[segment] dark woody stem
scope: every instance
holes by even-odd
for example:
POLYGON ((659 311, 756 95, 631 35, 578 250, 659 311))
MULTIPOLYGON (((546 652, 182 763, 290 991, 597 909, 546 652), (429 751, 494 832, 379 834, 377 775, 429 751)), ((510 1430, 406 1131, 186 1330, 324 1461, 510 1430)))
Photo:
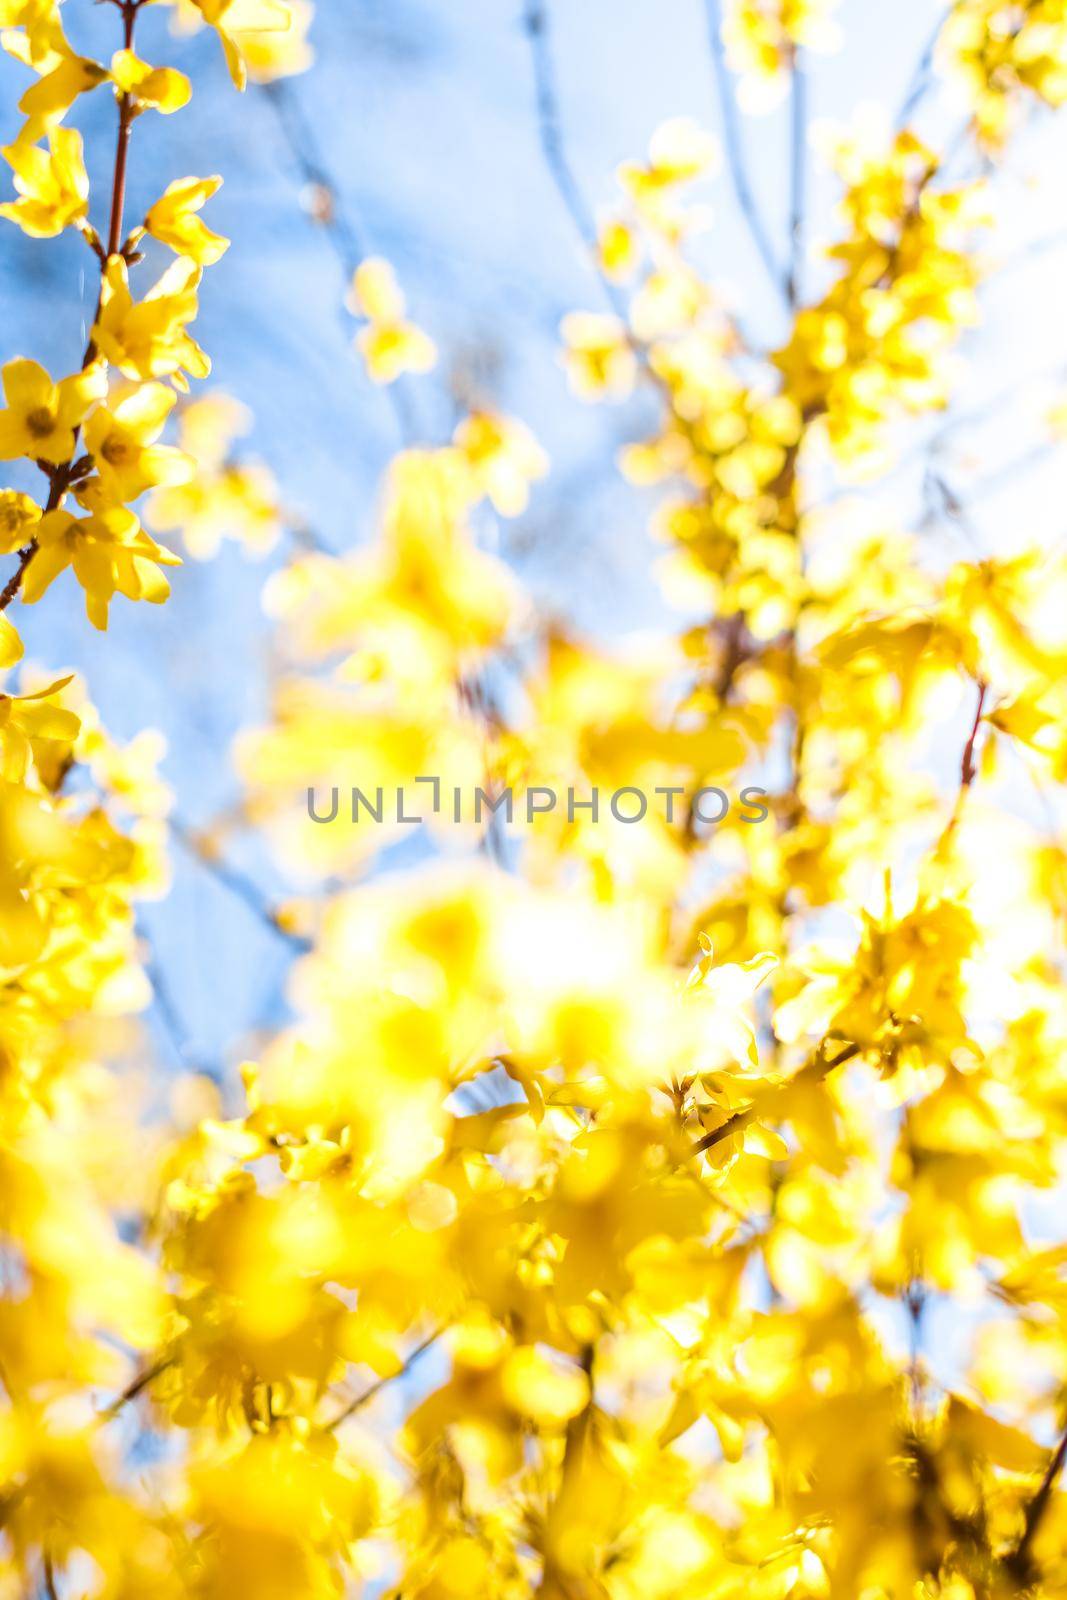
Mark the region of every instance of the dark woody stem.
MULTIPOLYGON (((131 94, 125 92, 119 100, 119 123, 113 179, 110 221, 107 252, 109 256, 119 252, 122 234, 131 129, 136 113, 135 101, 131 94)), ((135 23, 140 0, 127 0, 122 6, 124 46, 129 51, 133 46, 135 23)))

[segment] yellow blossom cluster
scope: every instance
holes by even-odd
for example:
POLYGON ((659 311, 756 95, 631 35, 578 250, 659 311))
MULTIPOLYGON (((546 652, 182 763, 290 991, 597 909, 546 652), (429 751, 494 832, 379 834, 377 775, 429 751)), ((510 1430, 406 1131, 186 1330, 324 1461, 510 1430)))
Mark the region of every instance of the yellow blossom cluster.
POLYGON ((745 110, 758 111, 771 107, 787 92, 791 68, 799 50, 811 50, 821 53, 834 51, 840 46, 841 34, 835 15, 839 0, 728 0, 722 24, 723 41, 731 68, 741 76, 740 97, 745 110))
POLYGON ((273 726, 247 738, 238 754, 257 821, 275 818, 296 858, 324 866, 360 858, 384 842, 383 830, 365 815, 360 827, 343 811, 330 827, 313 825, 298 802, 308 788, 329 786, 395 789, 426 775, 453 786, 473 786, 485 771, 483 723, 472 703, 476 675, 488 652, 502 640, 520 601, 504 563, 476 547, 468 527, 471 508, 490 491, 515 504, 540 461, 525 430, 513 429, 504 419, 483 418, 461 424, 457 444, 438 451, 407 451, 395 461, 386 494, 382 545, 341 559, 313 552, 288 565, 267 587, 267 608, 284 623, 290 650, 309 669, 299 676, 286 676, 279 685, 273 726))
POLYGON ((1060 107, 1067 98, 1067 74, 1063 60, 1067 38, 1067 14, 1059 0, 1025 0, 1019 5, 1004 5, 998 0, 976 0, 951 7, 938 41, 938 55, 946 71, 959 81, 970 105, 978 135, 987 148, 1000 148, 1031 97, 1051 107, 1060 107))
MULTIPOLYGON (((1067 1181, 1067 845, 1008 806, 995 781, 1012 758, 1055 786, 1067 782, 1067 557, 1027 542, 932 562, 919 536, 824 488, 837 474, 884 466, 908 422, 947 403, 955 342, 978 315, 978 182, 947 180, 943 155, 905 127, 879 144, 834 137, 840 231, 808 296, 796 256, 782 285, 789 334, 760 349, 697 264, 704 209, 692 199, 719 152, 694 123, 674 118, 620 174, 622 200, 588 241, 613 309, 565 319, 563 365, 580 396, 622 400, 640 383, 661 421, 621 452, 632 485, 668 485, 655 517, 665 591, 688 612, 676 636, 593 645, 538 609, 491 541, 497 518, 522 517, 549 464, 532 430, 480 398, 438 444, 409 444, 386 471, 374 542, 331 556, 287 515, 270 469, 234 452, 250 419, 229 397, 186 393, 210 368, 191 332, 201 274, 226 247, 200 216, 219 179, 179 177, 126 235, 123 180, 139 115, 184 107, 189 83, 134 53, 142 0, 117 0, 123 47, 106 67, 71 50, 54 0, 0 0, 5 46, 33 71, 5 216, 37 240, 75 227, 100 264, 99 305, 83 365, 57 379, 22 355, 5 362, 0 457, 43 475, 44 492, 0 491, 1 666, 22 655, 10 608, 84 588, 90 621, 104 629, 112 596, 162 601, 172 556, 140 522, 207 558, 227 535, 260 550, 296 533, 265 588, 283 656, 268 717, 239 741, 240 815, 312 889, 264 919, 298 947, 289 1017, 229 1084, 189 1073, 167 1095, 137 1067, 149 1050, 131 1018, 157 982, 134 923, 136 902, 165 888, 169 801, 152 733, 117 747, 77 679, 24 672, 0 708, 0 1590, 58 1600, 338 1600, 1058 1600, 1067 1590, 1067 1246, 1046 1226, 1067 1181), (119 138, 104 233, 68 112, 88 92, 115 97, 119 138), (709 822, 698 799, 746 786, 767 803, 709 822), (670 798, 633 816, 596 812, 596 792, 670 798), (510 793, 548 796, 520 833, 496 807, 510 793), (177 257, 153 288, 138 283, 146 237, 177 257), (426 804, 417 826, 380 801, 419 786, 426 804), (449 796, 479 791, 490 819, 452 813, 449 796), (439 860, 399 868, 389 853, 407 839, 439 860), (952 1325, 950 1360, 930 1322, 952 1325)), ((277 0, 180 0, 173 22, 215 29, 238 87, 306 65, 309 6, 277 0)), ((368 257, 354 275, 359 347, 375 382, 431 370, 436 356, 383 261, 368 257)), ((958 0, 944 22, 947 57, 980 25, 1015 52, 1017 78, 1051 104, 1067 50, 1051 19, 958 0)), ((744 70, 789 76, 829 8, 735 5, 727 18, 744 70)), ((990 97, 1015 91, 992 63, 967 154, 986 160, 990 97)))
POLYGON ((264 554, 274 547, 286 522, 277 484, 268 466, 257 459, 243 459, 236 454, 234 442, 252 426, 249 412, 234 398, 216 390, 183 404, 178 414, 178 435, 183 456, 194 464, 194 470, 177 481, 160 479, 145 508, 146 520, 154 531, 167 535, 178 532, 188 553, 198 560, 213 558, 224 539, 232 539, 252 554, 264 554))

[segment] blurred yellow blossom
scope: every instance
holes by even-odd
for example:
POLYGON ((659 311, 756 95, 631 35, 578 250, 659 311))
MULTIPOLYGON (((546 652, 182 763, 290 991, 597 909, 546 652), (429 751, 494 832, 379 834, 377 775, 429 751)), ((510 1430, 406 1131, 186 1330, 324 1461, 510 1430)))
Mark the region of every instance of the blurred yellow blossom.
POLYGON ((5 159, 12 168, 19 199, 0 206, 0 214, 16 222, 30 237, 55 237, 65 226, 81 224, 88 212, 89 181, 84 165, 81 135, 75 130, 60 127, 49 130, 47 151, 36 145, 20 143, 7 147, 3 152, 5 159))
POLYGON ((389 263, 377 258, 368 258, 356 269, 348 302, 353 313, 366 319, 367 325, 357 334, 357 344, 366 364, 368 373, 375 382, 389 384, 406 371, 425 373, 436 364, 437 352, 432 340, 420 329, 405 319, 406 303, 389 263))

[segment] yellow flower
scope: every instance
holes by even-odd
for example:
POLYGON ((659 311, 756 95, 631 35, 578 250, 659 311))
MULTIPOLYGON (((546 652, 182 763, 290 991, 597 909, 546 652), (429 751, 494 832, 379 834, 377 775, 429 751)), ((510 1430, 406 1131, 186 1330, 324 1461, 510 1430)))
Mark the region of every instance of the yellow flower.
POLYGON ((225 537, 234 540, 250 555, 263 555, 276 544, 283 526, 276 483, 269 469, 259 462, 229 463, 216 472, 200 471, 184 485, 157 490, 149 500, 145 518, 154 529, 166 533, 179 530, 188 553, 199 561, 213 558, 225 537))
POLYGON ((1059 0, 1032 0, 1017 9, 1008 9, 997 0, 960 0, 948 10, 936 47, 937 66, 962 86, 974 116, 975 132, 988 150, 998 150, 1012 131, 1029 95, 1054 108, 1067 102, 1067 20, 1059 0))
POLYGON ((28 495, 10 490, 0 491, 0 553, 7 554, 22 549, 33 537, 36 526, 41 516, 41 509, 28 495))
POLYGON ((93 60, 72 54, 68 47, 61 60, 25 92, 19 102, 19 108, 30 120, 30 130, 42 129, 61 121, 78 96, 99 86, 108 76, 106 69, 93 60))
POLYGON ((282 518, 277 484, 268 468, 257 461, 229 459, 234 438, 250 429, 251 418, 243 406, 225 393, 213 392, 183 407, 180 418, 180 443, 196 464, 196 473, 188 482, 158 490, 149 500, 145 518, 152 528, 165 533, 180 530, 187 552, 197 559, 207 559, 216 554, 223 538, 233 538, 251 553, 262 554, 273 546, 281 532, 282 518))
POLYGON ((14 57, 39 73, 48 72, 70 53, 60 21, 57 0, 0 0, 0 27, 6 30, 3 39, 3 48, 14 57))
POLYGON ((71 711, 49 701, 72 681, 72 676, 68 675, 35 692, 21 695, 0 694, 0 775, 7 784, 24 782, 31 758, 37 763, 39 742, 70 744, 78 737, 81 725, 79 717, 71 711))
POLYGON ((285 0, 179 0, 181 22, 201 21, 217 30, 234 85, 241 91, 245 88, 250 68, 259 81, 301 70, 307 64, 306 23, 299 8, 285 0), (292 44, 286 47, 290 32, 293 36, 292 44))
POLYGON ((618 217, 608 217, 601 224, 598 230, 597 248, 600 264, 606 276, 615 281, 623 281, 635 271, 640 259, 640 244, 633 228, 624 220, 618 217))
POLYGON ((606 398, 623 399, 632 391, 637 372, 636 359, 629 343, 625 326, 617 317, 601 314, 574 312, 564 317, 561 328, 565 344, 564 362, 573 390, 584 399, 606 398))
POLYGON ((142 818, 161 818, 167 816, 174 799, 157 770, 167 751, 166 739, 157 729, 144 728, 124 746, 113 741, 90 708, 90 715, 83 719, 75 753, 77 760, 87 766, 96 785, 122 804, 123 810, 142 818))
POLYGON ((229 247, 229 241, 210 230, 197 214, 206 202, 221 187, 222 177, 214 176, 203 179, 190 177, 173 181, 147 214, 144 224, 145 231, 159 241, 169 246, 179 255, 194 261, 200 266, 211 265, 218 261, 229 247))
POLYGON ((389 263, 379 258, 367 258, 356 270, 348 303, 354 314, 366 317, 370 325, 360 331, 356 341, 373 382, 389 384, 406 371, 427 372, 435 365, 437 352, 432 340, 419 328, 405 319, 406 302, 389 263))
POLYGON ((130 49, 117 52, 112 58, 111 76, 118 90, 133 97, 143 107, 151 107, 164 114, 171 114, 186 105, 191 97, 191 86, 184 74, 168 67, 154 68, 142 60, 130 49))
POLYGON ((313 17, 313 7, 307 0, 287 0, 292 23, 287 29, 233 29, 233 37, 247 68, 248 77, 255 83, 265 83, 306 71, 313 63, 314 53, 308 39, 308 34, 313 17))
POLYGON ((193 461, 182 450, 157 444, 177 397, 170 388, 160 383, 149 383, 132 390, 110 404, 99 406, 84 428, 86 449, 93 457, 101 488, 111 499, 122 502, 132 501, 150 488, 188 482, 195 470, 193 461))
POLYGON ((186 325, 195 318, 198 308, 196 290, 202 272, 195 262, 180 256, 164 274, 143 300, 136 303, 130 293, 127 264, 120 256, 110 257, 102 283, 101 309, 92 335, 100 353, 131 378, 169 377, 183 391, 188 388, 185 372, 198 379, 208 376, 211 361, 186 331, 186 325))
POLYGON ((92 405, 106 394, 106 378, 102 365, 95 363, 85 370, 55 383, 37 362, 19 357, 5 366, 2 374, 7 408, 0 411, 0 460, 11 460, 23 456, 57 465, 70 461, 76 446, 76 431, 92 405))
POLYGON ((351 307, 356 314, 360 314, 375 322, 397 322, 404 314, 405 300, 390 264, 382 258, 372 257, 364 260, 354 274, 350 298, 351 307))
POLYGON ((61 572, 70 566, 85 591, 87 616, 96 628, 106 630, 110 600, 117 591, 128 598, 157 604, 169 597, 169 586, 158 565, 180 565, 180 559, 150 538, 134 514, 121 506, 97 510, 82 520, 62 508, 45 514, 37 531, 38 548, 27 567, 22 589, 24 603, 35 604, 61 572))
POLYGON ((0 614, 0 668, 7 669, 14 665, 23 657, 23 647, 19 634, 14 626, 5 615, 0 614))
POLYGON ((213 472, 221 468, 230 456, 235 440, 248 434, 253 426, 252 414, 239 400, 221 390, 213 390, 182 404, 179 419, 180 444, 206 472, 213 472))
POLYGON ((48 131, 48 152, 36 145, 19 143, 4 148, 3 154, 14 173, 14 183, 20 199, 0 205, 0 214, 17 223, 28 236, 39 238, 54 237, 70 224, 76 224, 86 217, 88 210, 89 184, 83 158, 82 137, 77 131, 58 127, 48 131))
POLYGON ((548 468, 547 457, 530 431, 522 423, 483 411, 473 413, 458 425, 454 435, 454 442, 468 460, 476 493, 486 496, 502 516, 518 516, 525 510, 529 500, 529 484, 545 476, 548 468))
POLYGON ((762 111, 774 105, 784 93, 794 51, 798 47, 822 53, 834 52, 840 44, 840 31, 832 17, 839 0, 731 0, 722 23, 722 37, 732 69, 742 76, 738 97, 747 111, 762 111))
POLYGON ((648 165, 627 162, 619 170, 619 181, 639 206, 654 211, 665 195, 714 171, 719 163, 720 153, 717 141, 692 119, 679 117, 668 120, 658 127, 650 140, 648 165))
POLYGON ((413 325, 404 323, 391 325, 372 324, 358 333, 357 343, 366 363, 368 374, 375 383, 389 384, 406 371, 423 373, 431 370, 436 360, 436 348, 428 336, 413 325))

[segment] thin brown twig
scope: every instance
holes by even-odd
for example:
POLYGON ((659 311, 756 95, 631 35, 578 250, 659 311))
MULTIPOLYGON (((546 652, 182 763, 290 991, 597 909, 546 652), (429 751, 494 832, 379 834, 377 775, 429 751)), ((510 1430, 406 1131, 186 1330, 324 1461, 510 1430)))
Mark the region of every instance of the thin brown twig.
POLYGON ((975 749, 989 686, 984 680, 979 680, 977 702, 972 726, 962 755, 961 764, 960 787, 962 791, 968 789, 973 785, 977 772, 975 757, 975 749))
POLYGON ((977 742, 984 713, 989 686, 985 680, 977 680, 978 694, 974 717, 962 752, 959 783, 952 813, 938 841, 936 855, 943 855, 959 824, 967 796, 975 781, 977 774, 977 742))
MULTIPOLYGON (((696 1141, 689 1152, 691 1156, 702 1154, 733 1134, 746 1128, 761 1114, 762 1106, 753 1105, 731 1115, 720 1125, 696 1141)), ((862 1047, 855 1043, 849 1043, 834 1059, 827 1059, 820 1050, 807 1066, 820 1078, 859 1055, 862 1047)))
MULTIPOLYGON (((6 610, 15 599, 21 586, 26 570, 36 551, 37 545, 33 542, 22 549, 19 553, 18 566, 0 594, 0 612, 6 610)), ((55 509, 53 506, 46 509, 55 509)))
POLYGON ((1023 1531, 1016 1546, 1004 1563, 1010 1572, 1021 1582, 1025 1582, 1030 1578, 1032 1565, 1031 1546, 1054 1489, 1067 1460, 1067 1429, 1065 1429, 1049 1461, 1038 1487, 1026 1508, 1023 1531))
POLYGON ((692 1147, 690 1155, 702 1154, 727 1138, 749 1126, 756 1116, 756 1107, 749 1107, 730 1116, 718 1127, 701 1137, 692 1147))
POLYGON ((158 1359, 140 1371, 126 1388, 122 1392, 100 1415, 100 1420, 104 1422, 114 1420, 124 1408, 143 1393, 153 1381, 174 1364, 173 1356, 158 1359))
POLYGON ((410 1373, 424 1354, 428 1352, 446 1331, 447 1324, 443 1324, 414 1347, 396 1373, 378 1379, 359 1394, 331 1419, 323 1424, 323 1431, 329 1433, 334 1431, 354 1414, 370 1402, 390 1384, 410 1373))
POLYGON ((625 297, 603 270, 600 262, 596 221, 586 203, 567 155, 563 139, 558 85, 551 45, 551 25, 547 0, 523 0, 522 25, 529 41, 534 74, 538 135, 545 161, 574 229, 588 256, 601 289, 612 311, 625 325, 628 321, 625 297))
MULTIPOLYGON (((131 129, 136 115, 136 104, 133 94, 126 92, 119 98, 119 124, 114 168, 107 252, 108 256, 117 254, 121 245, 131 129)), ((122 7, 124 48, 132 51, 136 19, 141 0, 128 0, 122 7)))
POLYGON ((912 1407, 917 1419, 921 1411, 923 1402, 923 1372, 922 1367, 924 1316, 927 1304, 927 1289, 921 1279, 913 1279, 909 1284, 903 1299, 909 1322, 909 1378, 912 1407))
MULTIPOLYGON (((68 489, 82 474, 83 463, 91 458, 85 457, 55 467, 43 462, 37 463, 49 476, 50 488, 42 513, 47 514, 57 509, 68 489)), ((0 594, 0 612, 5 611, 15 599, 21 587, 25 574, 38 548, 38 542, 34 539, 19 552, 18 566, 0 594)), ((91 344, 83 360, 83 370, 90 362, 92 349, 91 344)), ((81 430, 75 429, 75 446, 81 430)))

